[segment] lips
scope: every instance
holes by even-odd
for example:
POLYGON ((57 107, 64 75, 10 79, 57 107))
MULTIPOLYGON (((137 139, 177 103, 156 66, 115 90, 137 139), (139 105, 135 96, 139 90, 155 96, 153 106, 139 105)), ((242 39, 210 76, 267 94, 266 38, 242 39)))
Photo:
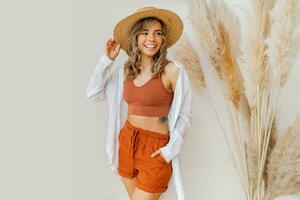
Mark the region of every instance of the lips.
POLYGON ((143 46, 146 48, 147 48, 151 49, 156 48, 157 45, 147 44, 143 46))

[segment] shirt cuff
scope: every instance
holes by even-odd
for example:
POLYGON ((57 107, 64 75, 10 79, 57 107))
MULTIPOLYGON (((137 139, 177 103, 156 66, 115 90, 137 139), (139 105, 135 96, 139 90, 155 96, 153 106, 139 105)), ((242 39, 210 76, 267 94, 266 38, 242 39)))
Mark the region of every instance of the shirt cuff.
POLYGON ((165 158, 167 162, 169 162, 175 158, 180 152, 181 147, 183 142, 183 138, 180 135, 175 129, 173 133, 169 142, 166 146, 160 148, 161 152, 165 158))
POLYGON ((102 54, 100 58, 100 62, 104 63, 105 65, 109 65, 113 63, 115 61, 111 59, 105 54, 102 54))
POLYGON ((171 160, 170 156, 171 158, 171 153, 169 149, 165 146, 161 148, 160 147, 161 155, 162 153, 164 157, 168 164, 171 160))

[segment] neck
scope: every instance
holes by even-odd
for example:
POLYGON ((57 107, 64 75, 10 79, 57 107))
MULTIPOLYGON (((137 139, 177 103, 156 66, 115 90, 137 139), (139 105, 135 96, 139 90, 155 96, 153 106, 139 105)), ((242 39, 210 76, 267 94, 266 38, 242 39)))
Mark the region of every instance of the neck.
POLYGON ((141 58, 141 62, 142 64, 141 69, 142 71, 146 71, 150 70, 153 64, 153 58, 148 56, 142 55, 141 58))

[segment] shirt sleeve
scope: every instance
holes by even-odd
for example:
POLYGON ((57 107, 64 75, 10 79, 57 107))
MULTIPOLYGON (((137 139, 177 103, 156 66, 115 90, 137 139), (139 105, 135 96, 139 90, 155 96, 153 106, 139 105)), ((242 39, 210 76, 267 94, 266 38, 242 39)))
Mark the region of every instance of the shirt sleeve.
POLYGON ((107 56, 104 53, 100 58, 94 70, 94 71, 89 80, 86 92, 86 97, 91 100, 95 102, 99 102, 105 100, 106 98, 106 85, 109 78, 112 73, 111 69, 113 64, 114 64, 114 60, 112 60, 107 56))
POLYGON ((180 152, 182 144, 186 134, 189 130, 192 117, 192 90, 191 85, 188 79, 187 75, 183 69, 183 80, 182 84, 184 84, 182 88, 182 103, 176 123, 172 133, 173 135, 170 140, 168 144, 160 149, 163 155, 167 162, 169 162, 177 156, 180 152))

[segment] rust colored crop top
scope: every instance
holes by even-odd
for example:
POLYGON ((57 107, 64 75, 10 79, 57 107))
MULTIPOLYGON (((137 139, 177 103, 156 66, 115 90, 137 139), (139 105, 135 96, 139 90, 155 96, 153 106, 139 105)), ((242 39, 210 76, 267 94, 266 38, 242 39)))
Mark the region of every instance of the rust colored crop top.
POLYGON ((152 78, 141 86, 136 86, 132 80, 126 79, 124 85, 123 96, 124 100, 128 103, 128 113, 130 114, 146 116, 158 117, 163 116, 167 116, 173 99, 173 93, 166 90, 162 82, 162 78, 158 76, 152 78))

